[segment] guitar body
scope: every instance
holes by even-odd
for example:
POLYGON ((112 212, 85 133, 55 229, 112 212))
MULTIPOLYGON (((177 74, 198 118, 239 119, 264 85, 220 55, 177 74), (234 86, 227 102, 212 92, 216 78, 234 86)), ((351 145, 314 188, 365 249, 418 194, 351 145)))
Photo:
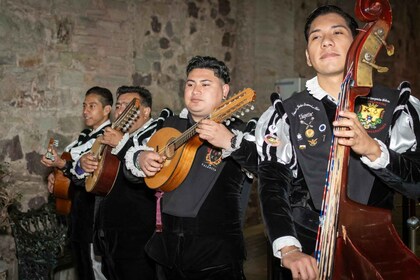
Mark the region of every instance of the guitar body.
MULTIPOLYGON (((61 170, 55 167, 54 174, 55 180, 54 184, 53 193, 56 203, 56 212, 61 215, 67 215, 71 212, 72 196, 71 180, 63 174, 61 170)), ((63 159, 67 161, 71 160, 71 156, 69 152, 64 152, 61 157, 63 159)))
POLYGON ((119 159, 111 153, 112 147, 100 144, 99 137, 92 147, 91 152, 95 155, 97 155, 98 161, 98 167, 93 173, 86 177, 85 186, 87 192, 91 192, 98 195, 102 196, 106 196, 112 189, 118 174, 120 163, 119 159))
MULTIPOLYGON (((146 177, 145 182, 148 187, 152 189, 159 189, 165 192, 171 191, 178 187, 185 179, 193 163, 193 160, 198 149, 201 146, 202 142, 196 134, 186 143, 177 149, 172 149, 168 146, 168 151, 164 151, 163 154, 167 156, 167 158, 162 169, 152 177, 146 177)), ((167 127, 159 130, 151 137, 147 145, 157 151, 161 150, 174 139, 180 136, 182 134, 176 129, 167 127)))
MULTIPOLYGON (((85 188, 87 192, 91 192, 98 195, 103 196, 107 195, 112 189, 118 174, 120 163, 119 159, 111 153, 112 148, 109 146, 101 143, 102 136, 99 136, 95 141, 90 151, 98 161, 98 168, 93 173, 86 177, 85 184, 85 188)), ((111 127, 112 128, 123 133, 126 133, 139 116, 141 101, 137 98, 133 98, 125 109, 114 122, 111 127)))

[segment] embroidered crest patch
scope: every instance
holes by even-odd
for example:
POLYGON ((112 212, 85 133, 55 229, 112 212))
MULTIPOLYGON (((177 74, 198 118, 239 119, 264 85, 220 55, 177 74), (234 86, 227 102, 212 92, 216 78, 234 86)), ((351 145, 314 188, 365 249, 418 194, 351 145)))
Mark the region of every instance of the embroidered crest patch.
POLYGON ((358 118, 361 123, 365 129, 375 129, 381 124, 383 119, 382 119, 385 112, 384 108, 380 108, 377 104, 368 102, 367 105, 361 105, 359 113, 357 113, 358 118))

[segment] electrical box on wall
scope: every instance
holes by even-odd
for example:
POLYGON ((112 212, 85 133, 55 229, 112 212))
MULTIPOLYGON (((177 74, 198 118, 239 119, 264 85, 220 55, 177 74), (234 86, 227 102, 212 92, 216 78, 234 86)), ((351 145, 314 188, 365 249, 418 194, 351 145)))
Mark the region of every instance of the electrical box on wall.
POLYGON ((275 85, 275 92, 277 92, 281 97, 284 100, 288 98, 294 93, 299 92, 305 89, 305 84, 307 80, 308 79, 297 77, 299 78, 288 78, 282 79, 276 82, 275 85))

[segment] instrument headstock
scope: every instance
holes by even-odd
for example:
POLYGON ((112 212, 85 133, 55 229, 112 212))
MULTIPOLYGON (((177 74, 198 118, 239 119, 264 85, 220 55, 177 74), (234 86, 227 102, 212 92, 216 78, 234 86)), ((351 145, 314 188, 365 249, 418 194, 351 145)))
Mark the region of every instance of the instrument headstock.
POLYGON ((376 58, 381 48, 385 47, 389 56, 393 55, 394 51, 394 46, 386 44, 386 39, 392 24, 392 17, 391 8, 388 0, 356 0, 355 13, 359 20, 366 23, 355 38, 347 54, 346 70, 353 72, 353 88, 358 88, 357 92, 359 96, 367 94, 373 85, 372 76, 372 70, 374 69, 381 73, 389 71, 387 67, 382 67, 376 64, 376 58))
POLYGON ((245 88, 227 100, 217 107, 213 113, 208 118, 216 122, 221 122, 228 119, 234 115, 238 111, 242 110, 240 114, 242 115, 249 111, 249 110, 253 110, 253 106, 249 104, 256 100, 256 95, 255 91, 250 88, 245 88))

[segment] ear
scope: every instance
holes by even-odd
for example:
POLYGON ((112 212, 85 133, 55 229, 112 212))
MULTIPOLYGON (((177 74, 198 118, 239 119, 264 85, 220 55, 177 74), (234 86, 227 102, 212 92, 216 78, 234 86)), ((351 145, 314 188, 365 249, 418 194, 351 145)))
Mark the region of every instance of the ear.
POLYGON ((310 60, 309 54, 307 48, 305 51, 307 65, 310 67, 312 67, 312 64, 310 60))
POLYGON ((151 108, 149 107, 145 107, 143 110, 143 114, 145 118, 149 118, 151 113, 151 108))
POLYGON ((105 115, 109 115, 112 110, 112 107, 110 105, 106 105, 104 108, 104 111, 105 115))
POLYGON ((222 87, 223 95, 223 99, 226 99, 229 93, 230 88, 229 84, 224 84, 222 87))

